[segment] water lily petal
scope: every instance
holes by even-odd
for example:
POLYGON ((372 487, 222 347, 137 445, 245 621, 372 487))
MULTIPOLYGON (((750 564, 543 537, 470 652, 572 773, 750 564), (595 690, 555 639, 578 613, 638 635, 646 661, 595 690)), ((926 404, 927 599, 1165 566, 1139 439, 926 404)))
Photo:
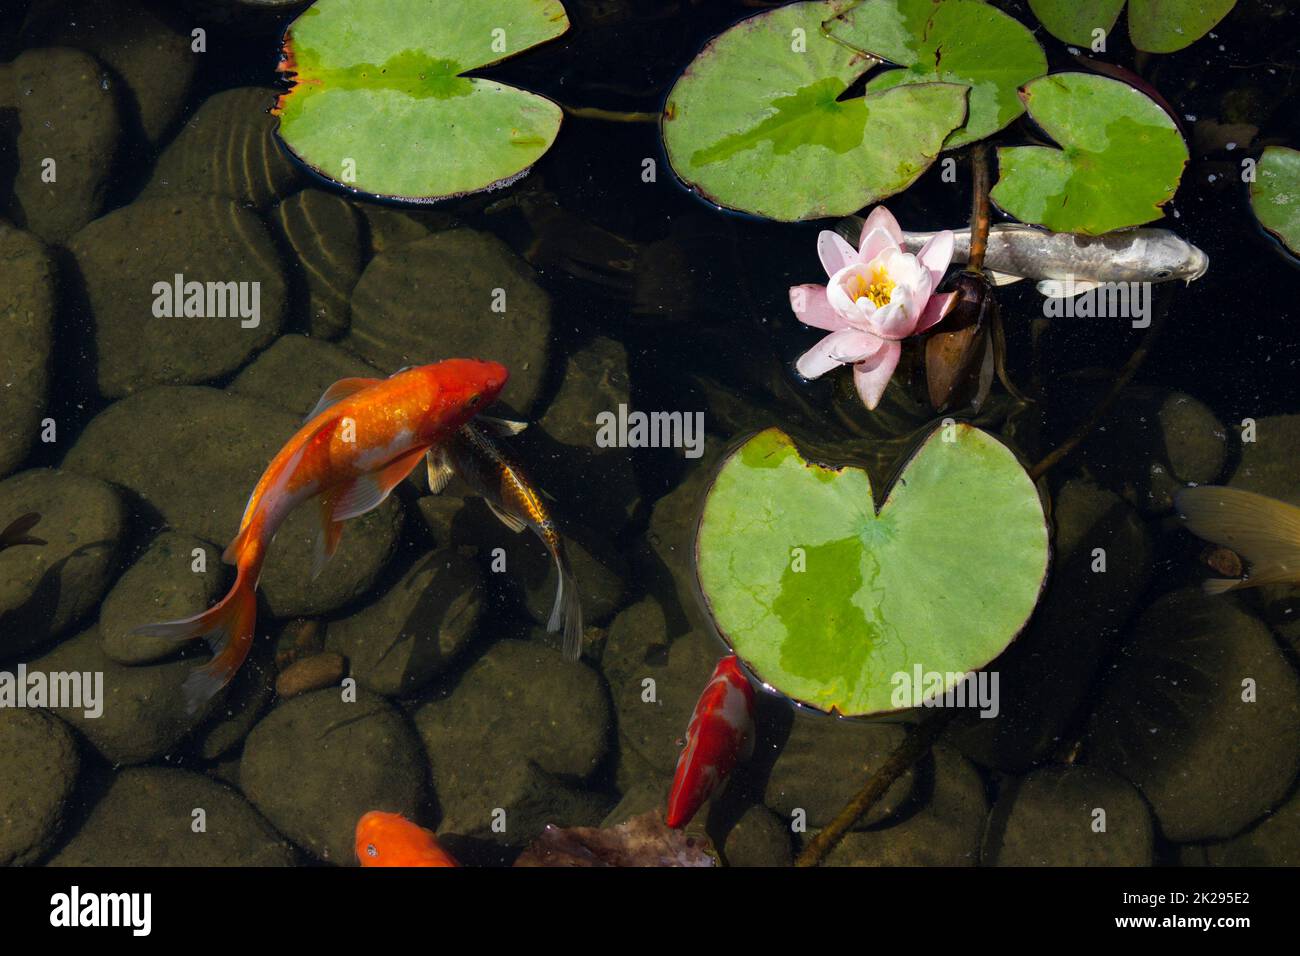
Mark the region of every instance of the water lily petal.
POLYGON ((885 206, 881 205, 873 209, 864 222, 859 242, 859 248, 863 261, 869 261, 888 245, 899 247, 903 245, 903 233, 896 219, 885 206), (879 229, 891 242, 881 245, 873 251, 868 250, 869 241, 880 242, 873 235, 879 229))
POLYGON ((897 342, 884 342, 882 348, 873 356, 854 365, 854 384, 863 403, 870 410, 875 410, 896 368, 901 356, 901 345, 897 342))
POLYGON ((897 240, 886 229, 878 228, 864 236, 860 249, 859 256, 862 262, 870 262, 886 250, 899 248, 897 240))
POLYGON ((813 284, 805 284, 789 288, 791 308, 800 322, 810 326, 830 331, 836 331, 847 327, 847 321, 835 311, 829 300, 826 286, 813 284))
POLYGON ((823 338, 796 361, 796 369, 803 378, 815 379, 838 366, 846 363, 842 356, 862 354, 864 347, 864 339, 871 338, 869 334, 850 329, 831 333, 823 338))
POLYGON ((929 271, 932 278, 932 287, 937 288, 952 260, 955 238, 951 230, 944 230, 937 233, 927 241, 918 253, 917 257, 922 266, 929 271))
POLYGON ((912 334, 915 320, 908 312, 907 291, 900 288, 895 290, 896 296, 890 303, 880 308, 872 317, 871 325, 874 332, 883 339, 898 340, 912 334))
POLYGON ((849 324, 862 326, 864 322, 875 310, 875 305, 868 300, 863 300, 865 307, 861 307, 852 297, 847 288, 850 279, 857 273, 867 274, 866 266, 860 263, 854 263, 837 272, 829 281, 827 288, 828 301, 832 309, 849 324))
POLYGON ((927 330, 939 322, 946 314, 953 304, 955 293, 941 293, 930 298, 915 327, 914 334, 919 334, 927 330))
POLYGON ((819 257, 828 277, 833 276, 843 268, 858 261, 858 251, 832 230, 823 230, 818 237, 817 248, 819 257))

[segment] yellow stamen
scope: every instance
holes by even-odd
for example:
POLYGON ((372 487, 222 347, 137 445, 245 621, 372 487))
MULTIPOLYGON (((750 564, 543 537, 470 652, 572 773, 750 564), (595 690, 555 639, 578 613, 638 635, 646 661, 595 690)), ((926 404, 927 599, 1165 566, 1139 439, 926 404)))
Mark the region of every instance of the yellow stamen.
POLYGON ((866 298, 879 308, 889 304, 896 283, 892 280, 883 266, 877 265, 872 271, 869 283, 862 274, 854 274, 851 278, 848 291, 851 297, 855 302, 862 298, 866 298))

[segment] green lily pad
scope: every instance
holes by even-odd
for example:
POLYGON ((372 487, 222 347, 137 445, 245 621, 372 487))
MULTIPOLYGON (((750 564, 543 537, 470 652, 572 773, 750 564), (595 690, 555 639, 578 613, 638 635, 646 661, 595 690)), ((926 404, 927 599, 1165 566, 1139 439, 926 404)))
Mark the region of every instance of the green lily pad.
POLYGON ((986 432, 961 424, 936 429, 914 453, 877 513, 868 473, 854 466, 829 467, 804 460, 785 433, 773 427, 747 440, 724 461, 708 493, 696 540, 697 578, 720 633, 759 678, 795 700, 844 715, 866 715, 906 709, 896 697, 896 674, 942 674, 945 691, 963 675, 986 665, 1006 648, 1033 612, 1048 568, 1048 534, 1037 489, 1011 451, 986 432))
MULTIPOLYGON (((1235 6, 1236 0, 1132 0, 1129 4, 1129 32, 1133 45, 1140 50, 1157 53, 1169 53, 1185 48, 1206 34, 1235 6)), ((1029 0, 1030 8, 1050 33, 1066 42, 1091 47, 1097 28, 1108 34, 1113 29, 1125 0, 1029 0)))
POLYGON ((499 62, 566 32, 567 15, 559 0, 396 0, 319 0, 291 24, 285 35, 282 72, 293 75, 293 85, 276 106, 281 139, 293 153, 326 178, 367 194, 410 201, 430 201, 501 186, 525 173, 551 146, 561 125, 562 109, 545 97, 490 80, 463 76, 466 72, 499 62))
POLYGON ((885 71, 872 78, 866 86, 868 92, 893 88, 902 84, 942 81, 966 85, 970 88, 968 116, 965 125, 950 134, 944 144, 946 149, 956 148, 997 133, 1025 111, 1018 94, 1020 87, 1047 72, 1047 59, 1030 30, 1008 15, 980 0, 867 0, 826 23, 829 34, 849 46, 905 68, 885 71))
POLYGON ((965 122, 967 87, 945 83, 916 83, 840 100, 850 84, 878 61, 822 35, 821 24, 848 6, 846 0, 810 0, 771 10, 746 19, 711 40, 672 87, 660 124, 668 156, 676 175, 715 204, 786 221, 845 215, 906 188, 929 167, 941 150, 946 136, 965 122))
POLYGON ((1300 256, 1300 151, 1285 147, 1271 146, 1264 149, 1256 169, 1256 177, 1250 188, 1251 204, 1257 218, 1263 226, 1280 239, 1294 253, 1300 256))
POLYGON ((1161 206, 1173 197, 1189 157, 1187 146, 1170 116, 1150 98, 1122 82, 1094 74, 1062 73, 1043 77, 1028 84, 1021 93, 1030 115, 1061 147, 1005 147, 998 150, 1000 177, 990 196, 1004 210, 1024 222, 1042 225, 1054 231, 1096 235, 1153 221, 1164 215, 1161 206))

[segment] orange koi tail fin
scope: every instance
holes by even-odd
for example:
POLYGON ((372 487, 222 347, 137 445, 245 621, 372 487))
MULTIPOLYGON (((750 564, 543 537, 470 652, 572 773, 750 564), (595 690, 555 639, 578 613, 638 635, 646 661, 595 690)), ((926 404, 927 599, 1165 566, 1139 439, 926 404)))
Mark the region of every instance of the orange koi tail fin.
POLYGON ((256 619, 256 575, 250 569, 240 568, 234 585, 224 598, 206 612, 182 620, 141 626, 132 632, 180 642, 203 637, 215 655, 208 664, 193 671, 183 686, 187 712, 194 713, 230 681, 246 657, 253 641, 256 619))

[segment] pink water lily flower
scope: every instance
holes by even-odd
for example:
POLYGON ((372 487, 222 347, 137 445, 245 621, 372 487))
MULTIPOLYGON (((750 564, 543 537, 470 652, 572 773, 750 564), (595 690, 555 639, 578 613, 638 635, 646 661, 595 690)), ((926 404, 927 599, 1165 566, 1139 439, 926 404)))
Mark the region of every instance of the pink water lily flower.
POLYGON ((880 205, 866 218, 857 250, 834 232, 822 231, 818 238, 818 254, 830 280, 827 285, 806 284, 790 288, 790 302, 800 322, 831 332, 798 360, 797 371, 806 378, 816 378, 842 364, 852 364, 857 392, 868 409, 875 409, 898 363, 903 339, 922 333, 938 322, 952 305, 953 293, 934 294, 953 257, 954 233, 946 230, 935 234, 915 255, 905 251, 903 233, 892 213, 880 205))

